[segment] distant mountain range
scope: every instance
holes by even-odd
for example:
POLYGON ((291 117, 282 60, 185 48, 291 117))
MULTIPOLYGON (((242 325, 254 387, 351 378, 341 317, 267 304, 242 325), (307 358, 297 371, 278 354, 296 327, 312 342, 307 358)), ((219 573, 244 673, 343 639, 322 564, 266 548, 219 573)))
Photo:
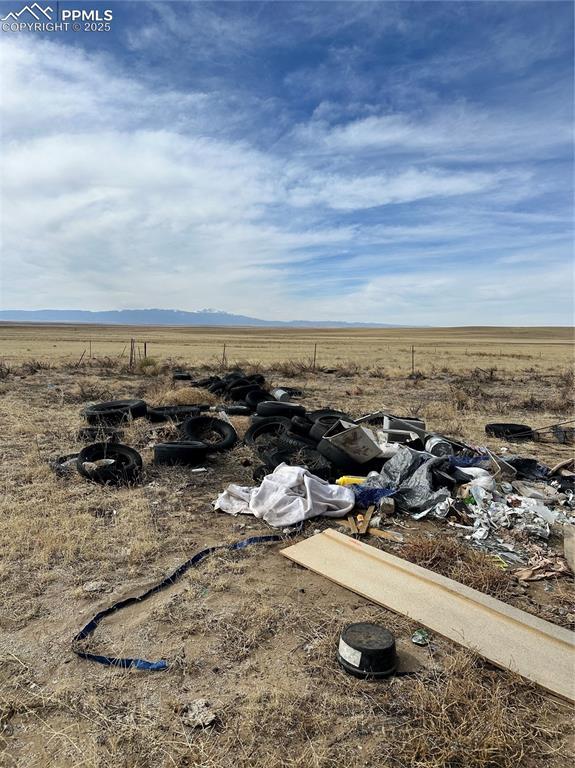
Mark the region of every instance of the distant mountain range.
POLYGON ((100 311, 72 310, 47 310, 0 310, 0 322, 11 322, 85 324, 143 325, 190 326, 240 326, 263 327, 295 327, 334 328, 371 327, 386 328, 403 327, 399 325, 375 323, 351 323, 339 321, 280 321, 264 320, 247 316, 233 314, 213 309, 204 309, 190 312, 186 311, 165 309, 143 309, 100 311))

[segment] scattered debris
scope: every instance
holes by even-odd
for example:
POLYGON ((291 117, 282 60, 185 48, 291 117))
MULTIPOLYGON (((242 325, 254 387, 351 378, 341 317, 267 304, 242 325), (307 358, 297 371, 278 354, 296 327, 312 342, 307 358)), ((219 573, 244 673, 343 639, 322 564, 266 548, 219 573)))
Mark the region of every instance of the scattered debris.
POLYGON ((205 728, 215 723, 218 719, 216 713, 211 709, 210 704, 206 699, 200 698, 189 702, 182 712, 181 717, 183 724, 192 728, 205 728))
POLYGON ((425 646, 429 645, 430 641, 430 636, 426 629, 420 628, 415 631, 412 635, 411 642, 419 646, 425 646))

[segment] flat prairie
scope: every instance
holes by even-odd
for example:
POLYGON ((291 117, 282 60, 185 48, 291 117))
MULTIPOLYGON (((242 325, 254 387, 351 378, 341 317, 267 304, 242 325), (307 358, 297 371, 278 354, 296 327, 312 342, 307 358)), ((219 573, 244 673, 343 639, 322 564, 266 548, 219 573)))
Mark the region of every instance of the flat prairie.
POLYGON ((481 367, 524 368, 530 364, 536 371, 573 364, 575 346, 574 328, 560 327, 524 328, 485 327, 390 329, 307 329, 183 327, 149 327, 0 323, 0 357, 9 362, 21 362, 30 358, 51 362, 72 362, 90 356, 125 360, 129 352, 131 338, 136 339, 140 356, 145 342, 148 356, 157 359, 179 359, 193 365, 224 360, 229 364, 246 361, 263 364, 292 361, 306 364, 316 360, 316 366, 334 366, 345 364, 410 371, 413 363, 416 369, 424 371, 444 367, 462 370, 473 366, 474 361, 481 367))

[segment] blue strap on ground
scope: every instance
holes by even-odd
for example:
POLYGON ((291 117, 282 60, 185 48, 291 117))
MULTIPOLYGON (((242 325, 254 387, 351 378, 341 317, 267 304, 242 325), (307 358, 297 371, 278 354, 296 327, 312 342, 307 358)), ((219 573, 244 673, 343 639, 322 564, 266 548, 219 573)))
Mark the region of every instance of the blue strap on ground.
POLYGON ((294 530, 286 534, 277 534, 254 536, 226 545, 218 545, 202 550, 176 568, 171 574, 139 596, 130 597, 119 601, 96 614, 77 634, 73 639, 73 650, 75 654, 82 658, 102 664, 126 669, 131 668, 140 670, 161 671, 169 668, 166 660, 153 661, 137 658, 123 658, 101 655, 87 652, 75 647, 76 643, 85 639, 92 634, 104 618, 128 606, 142 601, 172 584, 191 568, 197 565, 211 554, 219 550, 241 550, 253 544, 278 542, 301 532, 302 524, 294 530))

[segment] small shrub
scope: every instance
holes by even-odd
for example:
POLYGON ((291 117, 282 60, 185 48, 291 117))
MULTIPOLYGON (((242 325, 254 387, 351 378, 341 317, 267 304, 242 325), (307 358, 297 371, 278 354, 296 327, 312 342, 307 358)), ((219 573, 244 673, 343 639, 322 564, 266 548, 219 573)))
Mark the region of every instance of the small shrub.
POLYGON ((49 362, 36 359, 31 359, 24 362, 21 367, 23 373, 28 374, 34 374, 42 370, 50 370, 51 366, 49 362))

